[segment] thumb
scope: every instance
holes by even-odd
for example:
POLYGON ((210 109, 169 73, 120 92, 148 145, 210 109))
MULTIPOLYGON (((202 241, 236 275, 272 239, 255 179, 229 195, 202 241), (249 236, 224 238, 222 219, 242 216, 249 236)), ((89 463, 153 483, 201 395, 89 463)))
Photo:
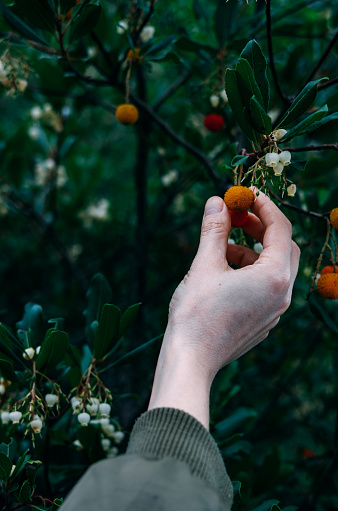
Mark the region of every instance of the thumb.
POLYGON ((228 238, 231 226, 231 219, 225 203, 220 197, 214 196, 207 201, 202 224, 199 248, 196 257, 197 261, 209 268, 211 266, 218 269, 227 267, 226 253, 227 249, 228 238))

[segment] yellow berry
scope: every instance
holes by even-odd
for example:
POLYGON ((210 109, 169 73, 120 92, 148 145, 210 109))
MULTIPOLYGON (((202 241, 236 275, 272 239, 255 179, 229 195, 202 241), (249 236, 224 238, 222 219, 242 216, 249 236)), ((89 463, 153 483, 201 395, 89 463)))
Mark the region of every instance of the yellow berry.
POLYGON ((134 49, 129 49, 127 55, 127 59, 130 60, 135 63, 139 63, 141 59, 140 55, 140 48, 136 48, 133 50, 134 49))
POLYGON ((224 200, 229 210, 234 211, 241 211, 248 210, 252 205, 254 201, 255 197, 253 192, 249 188, 242 186, 234 186, 227 190, 224 196, 224 200))
POLYGON ((331 224, 334 228, 338 230, 338 207, 332 210, 330 214, 330 220, 331 224))
POLYGON ((317 290, 320 296, 324 298, 333 300, 338 299, 338 273, 327 273, 320 276, 317 283, 317 290))
POLYGON ((130 125, 135 124, 138 119, 139 115, 138 109, 135 106, 131 104, 122 104, 117 107, 115 115, 118 122, 124 125, 130 125))

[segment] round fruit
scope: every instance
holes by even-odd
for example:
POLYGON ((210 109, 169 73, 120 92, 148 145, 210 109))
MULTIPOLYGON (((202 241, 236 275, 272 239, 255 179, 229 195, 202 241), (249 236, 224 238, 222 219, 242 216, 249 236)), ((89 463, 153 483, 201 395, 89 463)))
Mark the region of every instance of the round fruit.
POLYGON ((122 104, 117 107, 115 115, 118 122, 124 125, 131 125, 135 124, 138 119, 139 115, 138 109, 133 105, 131 104, 122 104))
POLYGON ((252 205, 254 201, 255 197, 253 192, 249 188, 242 186, 233 186, 227 190, 224 196, 224 201, 230 211, 241 211, 248 210, 252 205))
POLYGON ((317 285, 317 289, 320 296, 324 298, 333 300, 338 299, 338 273, 326 273, 328 274, 321 275, 318 280, 317 285))
POLYGON ((224 121, 223 117, 217 114, 208 114, 204 119, 204 124, 205 128, 212 132, 219 132, 223 129, 225 124, 224 121))
POLYGON ((330 273, 338 273, 338 265, 336 265, 335 269, 334 266, 325 266, 321 271, 321 275, 322 275, 330 273))
POLYGON ((330 221, 333 227, 338 230, 338 207, 332 210, 330 214, 330 221))
POLYGON ((241 211, 235 211, 229 210, 229 211, 231 218, 231 226, 234 227, 241 227, 245 224, 248 219, 248 212, 247 210, 241 211))

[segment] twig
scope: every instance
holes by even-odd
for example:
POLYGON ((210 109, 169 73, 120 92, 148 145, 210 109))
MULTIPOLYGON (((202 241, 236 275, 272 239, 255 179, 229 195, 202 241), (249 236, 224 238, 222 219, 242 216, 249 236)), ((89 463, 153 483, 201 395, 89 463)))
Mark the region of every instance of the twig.
POLYGON ((327 81, 324 83, 318 86, 318 91, 321 90, 325 89, 329 87, 338 83, 338 77, 335 78, 331 80, 327 81))
POLYGON ((323 214, 321 214, 311 211, 305 210, 296 206, 293 205, 285 201, 275 194, 270 187, 268 187, 270 194, 283 206, 296 211, 307 216, 311 216, 319 219, 323 221, 328 222, 328 218, 323 214))
POLYGON ((334 144, 311 145, 303 147, 284 147, 283 149, 284 151, 297 152, 315 151, 328 150, 334 150, 338 151, 338 143, 334 143, 334 144))
POLYGON ((149 10, 147 14, 141 23, 139 27, 133 37, 133 41, 135 44, 137 40, 144 27, 146 26, 154 12, 154 7, 156 0, 151 0, 149 7, 149 10))
POLYGON ((297 95, 301 92, 308 82, 310 82, 320 68, 321 66, 328 56, 333 47, 338 39, 338 30, 337 30, 326 49, 320 58, 307 78, 299 91, 297 95))
POLYGON ((171 86, 157 99, 153 105, 153 111, 157 111, 167 99, 175 93, 177 89, 183 85, 192 75, 191 71, 189 70, 178 79, 177 81, 173 82, 171 86))
POLYGON ((277 91, 281 98, 285 104, 289 104, 290 102, 288 98, 284 94, 279 83, 277 74, 275 66, 274 59, 272 40, 272 35, 271 12, 271 0, 266 0, 266 23, 267 39, 268 45, 269 61, 271 70, 277 91))

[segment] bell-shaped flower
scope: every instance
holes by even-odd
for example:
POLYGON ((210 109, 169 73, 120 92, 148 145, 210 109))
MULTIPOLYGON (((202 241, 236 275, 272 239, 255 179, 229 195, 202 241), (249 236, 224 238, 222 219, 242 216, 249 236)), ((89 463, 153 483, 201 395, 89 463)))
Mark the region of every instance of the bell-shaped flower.
POLYGON ((281 151, 283 152, 279 153, 279 161, 285 166, 289 165, 291 162, 291 153, 288 151, 281 151))
POLYGON ((277 153, 267 153, 265 157, 265 161, 267 166, 270 167, 275 168, 277 165, 279 161, 279 157, 277 153))

